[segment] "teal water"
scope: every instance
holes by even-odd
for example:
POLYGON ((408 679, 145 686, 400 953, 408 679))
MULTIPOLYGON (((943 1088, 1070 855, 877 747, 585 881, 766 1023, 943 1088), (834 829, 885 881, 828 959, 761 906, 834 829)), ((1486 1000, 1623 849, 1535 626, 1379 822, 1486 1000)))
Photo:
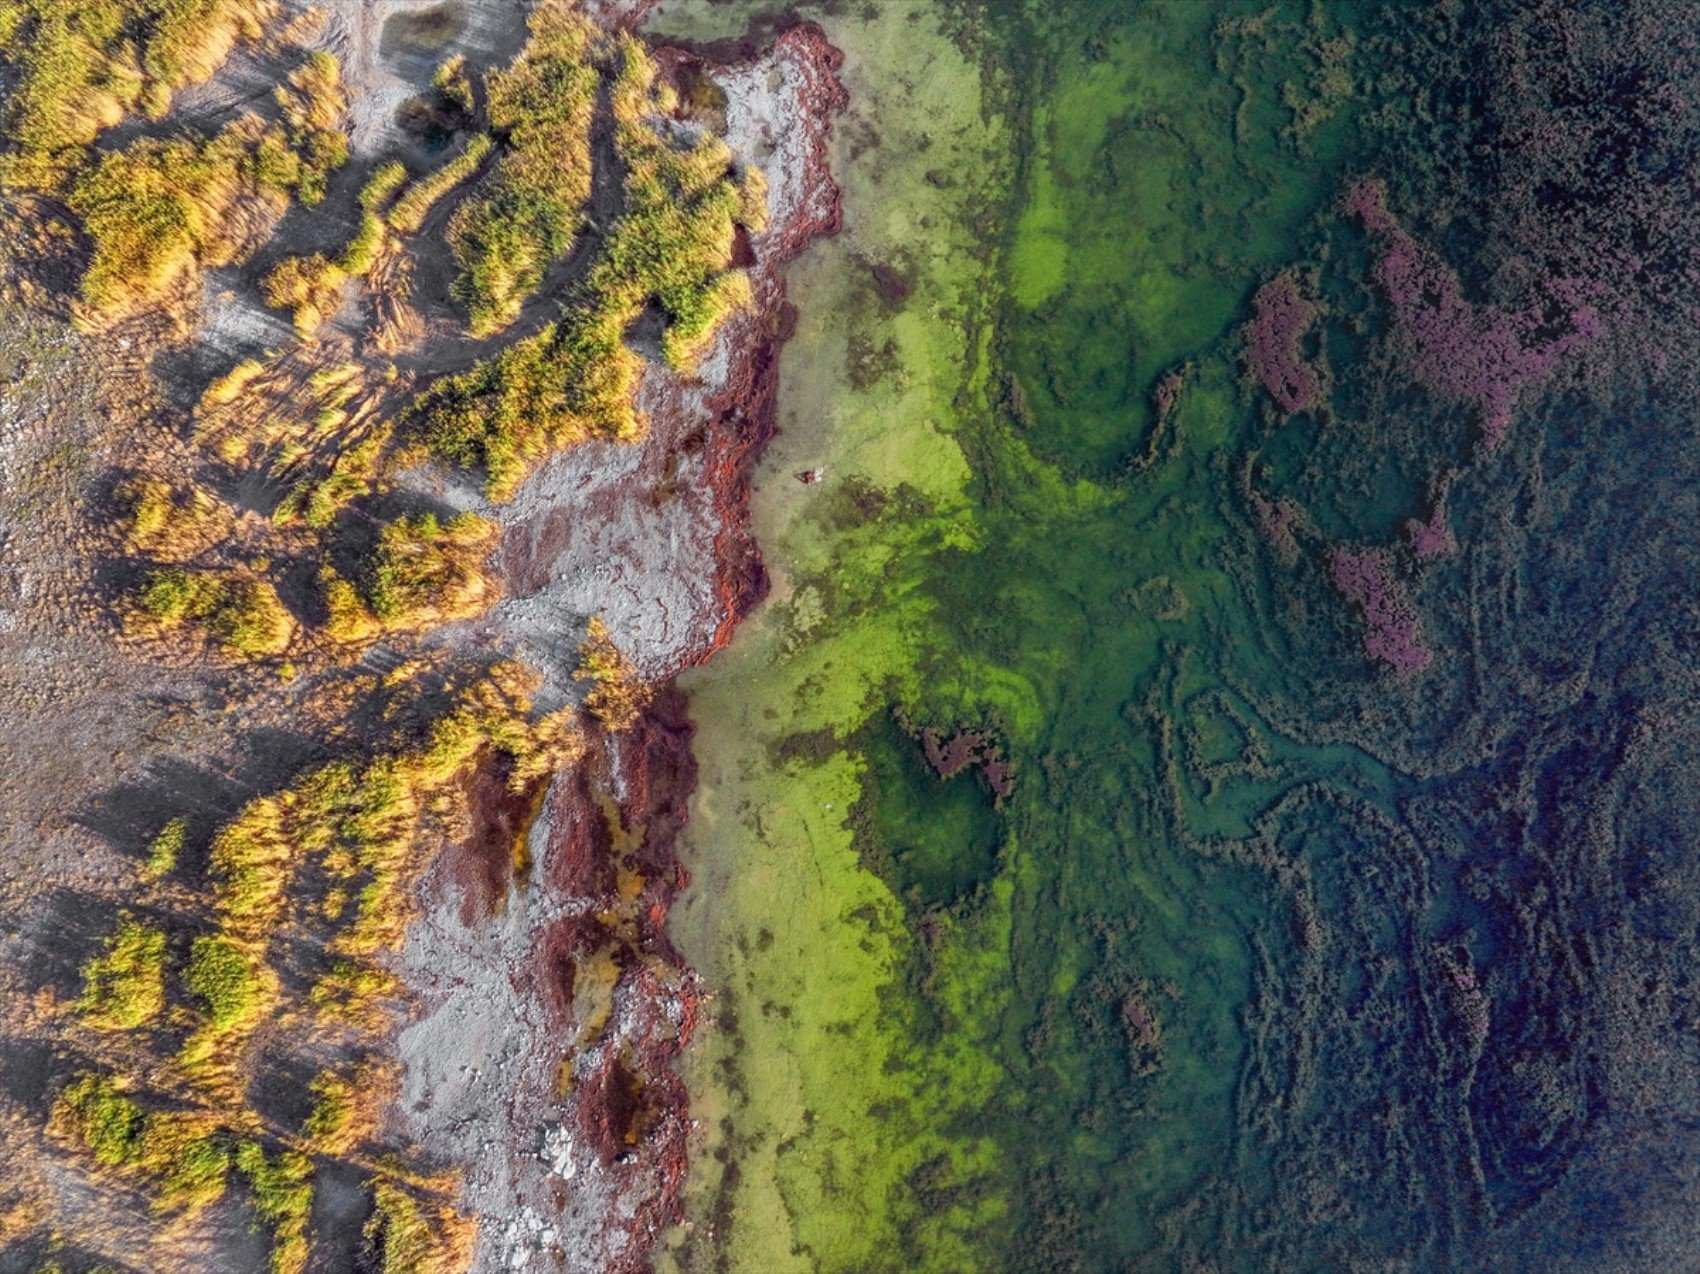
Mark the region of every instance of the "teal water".
MULTIPOLYGON (((1508 562, 1538 561, 1559 532, 1541 475, 1572 466, 1584 440, 1548 436, 1563 409, 1531 406, 1517 444, 1482 460, 1468 411, 1399 370, 1370 238, 1338 205, 1360 174, 1388 177, 1394 204, 1461 261, 1476 227, 1432 214, 1438 188, 1469 208, 1463 165, 1406 172, 1414 154, 1460 155, 1470 101, 1445 94, 1469 62, 1470 22, 1442 4, 1400 13, 1340 3, 1010 3, 804 6, 842 49, 853 104, 835 134, 847 230, 800 261, 790 280, 802 322, 782 361, 782 428, 755 511, 776 592, 724 655, 689 681, 703 769, 691 832, 694 883, 675 933, 717 998, 687 1078, 707 1137, 692 1176, 691 1219, 662 1257, 683 1269, 1441 1268, 1473 1262, 1557 1189, 1601 1085, 1549 1023, 1589 1019, 1582 993, 1554 991, 1560 932, 1595 914, 1598 873, 1554 852, 1567 796, 1534 838, 1483 811, 1539 821, 1543 789, 1619 781, 1611 764, 1590 778, 1566 739, 1618 737, 1641 706, 1540 689, 1573 673, 1534 671, 1520 637, 1583 579, 1611 576, 1609 518, 1586 521, 1587 569, 1536 580, 1508 562), (1293 265, 1309 271, 1323 315, 1306 353, 1334 369, 1325 405, 1284 418, 1242 372, 1242 329, 1258 286, 1293 265), (1335 545, 1380 547, 1393 555, 1436 659, 1402 676, 1366 656, 1360 617, 1328 580, 1335 545), (1449 473, 1462 553, 1428 565, 1400 546, 1440 473, 1449 473), (969 729, 973 764, 942 777, 927 755, 969 729), (1290 544, 1258 512, 1279 498, 1304 511, 1290 544), (877 286, 875 266, 909 285, 902 301, 877 286), (818 464, 827 480, 804 488, 784 476, 818 464)), ((755 7, 679 2, 655 20, 660 34, 706 39, 742 27, 755 7)), ((1573 616, 1543 632, 1549 651, 1576 645, 1589 622, 1573 616)))

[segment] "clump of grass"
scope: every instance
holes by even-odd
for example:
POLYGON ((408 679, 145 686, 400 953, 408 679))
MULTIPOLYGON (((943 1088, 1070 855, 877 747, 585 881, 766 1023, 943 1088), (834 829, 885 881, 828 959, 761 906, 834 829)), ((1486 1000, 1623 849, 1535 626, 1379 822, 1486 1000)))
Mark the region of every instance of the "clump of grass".
POLYGON ((758 190, 735 177, 725 142, 706 134, 692 149, 681 151, 644 120, 642 103, 654 80, 655 66, 642 46, 630 35, 619 36, 622 81, 633 81, 623 94, 629 104, 616 115, 616 144, 626 171, 627 212, 614 227, 606 255, 590 279, 590 287, 633 305, 654 298, 670 321, 663 338, 664 357, 675 369, 688 369, 720 320, 748 300, 748 278, 742 273, 728 273, 735 226, 758 190))
POLYGON ((150 38, 143 45, 142 64, 148 80, 143 95, 144 108, 154 119, 165 115, 172 92, 179 87, 208 80, 225 61, 238 40, 259 40, 264 23, 277 12, 273 0, 150 0, 143 0, 132 7, 157 16, 150 38))
POLYGON ((50 1131, 85 1146, 98 1163, 110 1168, 133 1164, 139 1157, 145 1115, 141 1106, 127 1094, 126 1086, 114 1077, 96 1073, 87 1073, 75 1079, 62 1090, 54 1102, 49 1124, 50 1131))
POLYGON ((200 1021, 177 1054, 180 1064, 198 1082, 212 1084, 235 1072, 244 1046, 256 1027, 269 1015, 281 991, 277 975, 264 958, 264 945, 233 939, 221 933, 198 937, 192 945, 190 960, 183 973, 183 985, 200 1005, 200 1021))
POLYGON ((313 1202, 313 1162, 299 1151, 284 1149, 271 1158, 257 1142, 245 1140, 236 1147, 235 1164, 249 1182, 256 1211, 272 1232, 273 1240, 270 1262, 271 1274, 297 1274, 305 1268, 309 1252, 307 1229, 313 1202))
POLYGON ((336 264, 347 276, 363 278, 369 273, 385 240, 386 232, 384 224, 376 213, 365 212, 355 235, 345 247, 336 264))
POLYGON ((592 185, 589 135, 599 76, 590 59, 594 27, 560 0, 546 0, 530 15, 528 44, 510 68, 489 77, 488 102, 491 123, 505 138, 505 150, 481 189, 457 210, 448 227, 448 239, 460 268, 453 294, 467 309, 471 333, 482 336, 509 325, 540 282, 546 268, 570 246, 592 185))
POLYGON ((394 975, 370 964, 349 959, 335 961, 329 970, 316 981, 310 992, 310 1001, 316 1010, 330 1020, 359 1024, 372 1024, 378 1020, 377 1007, 381 1001, 398 993, 401 987, 394 975))
POLYGON ((769 185, 765 172, 758 167, 751 165, 744 170, 739 187, 739 220, 751 234, 760 234, 768 228, 770 215, 768 201, 769 185))
POLYGON ((625 334, 648 305, 656 305, 667 322, 662 339, 663 357, 675 369, 689 369, 723 319, 750 298, 747 276, 729 271, 735 227, 756 189, 735 177, 727 147, 712 136, 683 151, 652 127, 654 66, 639 43, 623 35, 615 47, 620 66, 613 89, 617 145, 625 175, 626 210, 610 230, 604 251, 562 319, 467 372, 440 381, 417 400, 408 419, 427 450, 451 463, 486 471, 486 491, 495 499, 509 498, 533 462, 548 452, 595 438, 624 441, 640 435, 643 426, 633 404, 643 360, 625 345, 625 334))
POLYGON ((448 106, 466 115, 470 115, 475 109, 475 96, 465 57, 461 55, 455 55, 444 62, 434 71, 431 82, 432 87, 448 106))
POLYGON ((400 161, 390 160, 375 169, 364 184, 357 198, 362 211, 380 215, 407 180, 407 170, 400 161))
POLYGON ((150 1111, 129 1095, 127 1083, 111 1075, 87 1073, 70 1082, 56 1098, 49 1121, 49 1130, 81 1145, 104 1167, 121 1170, 148 1184, 154 1192, 154 1210, 195 1213, 220 1199, 225 1191, 231 1159, 230 1140, 217 1117, 206 1110, 150 1111))
POLYGON ((244 359, 228 372, 212 381, 203 393, 196 410, 198 416, 234 402, 265 370, 264 364, 254 359, 244 359))
POLYGON ((141 871, 142 879, 149 881, 158 880, 171 873, 175 868, 185 844, 187 828, 186 820, 179 817, 171 819, 150 842, 141 871))
POLYGON ((327 529, 340 512, 356 499, 370 491, 378 475, 379 463, 389 436, 389 429, 385 428, 338 455, 328 473, 316 479, 299 483, 279 506, 274 519, 282 524, 298 517, 308 526, 316 530, 327 529))
POLYGON ((272 220, 281 215, 292 192, 306 196, 321 188, 334 149, 320 132, 303 133, 313 152, 305 157, 291 146, 288 133, 247 114, 207 140, 145 138, 107 154, 72 186, 66 201, 93 241, 94 252, 82 282, 83 299, 97 313, 122 313, 157 300, 192 272, 244 259, 256 245, 251 234, 233 233, 239 205, 261 210, 272 220))
POLYGON ((641 424, 631 400, 643 361, 623 343, 624 326, 617 317, 600 316, 580 301, 560 320, 464 373, 439 380, 416 404, 410 418, 429 451, 451 463, 485 470, 487 494, 498 500, 510 498, 532 463, 546 453, 596 438, 612 441, 632 440, 641 435, 641 424))
POLYGON ((268 274, 262 284, 262 291, 267 304, 273 308, 290 310, 297 333, 305 337, 316 331, 323 319, 340 308, 343 287, 349 277, 339 264, 328 260, 323 254, 315 253, 305 257, 290 256, 284 259, 268 274))
MULTIPOLYGON (((482 612, 494 599, 498 585, 484 564, 498 532, 493 523, 468 512, 443 520, 429 512, 401 517, 383 527, 371 555, 358 572, 358 583, 348 580, 329 565, 321 568, 318 583, 328 616, 325 632, 339 642, 361 642, 386 631, 409 631, 482 612)), ((374 452, 367 468, 352 460, 347 471, 335 472, 305 495, 299 507, 304 516, 328 518, 337 501, 365 489, 378 457, 374 452)))
POLYGON ((352 1070, 324 1070, 309 1085, 314 1098, 313 1108, 304 1126, 304 1131, 317 1153, 344 1157, 377 1133, 382 1105, 393 1096, 397 1085, 398 1067, 391 1061, 371 1057, 352 1070))
POLYGON ((300 158, 299 199, 309 207, 323 198, 328 175, 348 160, 347 136, 339 126, 347 108, 338 59, 329 53, 315 52, 274 91, 292 148, 300 158))
POLYGON ((398 234, 405 235, 415 233, 436 203, 473 174, 488 154, 493 144, 488 134, 478 134, 470 139, 460 153, 439 168, 415 181, 402 192, 385 218, 389 226, 398 234))
POLYGON ((389 629, 413 628, 479 613, 491 602, 497 585, 482 565, 496 537, 496 525, 474 514, 462 513, 443 522, 429 512, 400 518, 384 527, 364 579, 365 600, 372 614, 389 629))
POLYGON ((286 799, 275 796, 258 796, 252 800, 214 836, 209 858, 216 889, 215 903, 221 926, 226 932, 255 941, 263 939, 280 917, 294 861, 286 799))
POLYGON ((585 708, 609 730, 622 730, 634 723, 651 698, 651 689, 642 679, 630 660, 613 641, 608 629, 601 619, 592 617, 587 636, 580 650, 580 665, 574 674, 576 678, 593 681, 585 702, 585 708))
POLYGON ((207 619, 208 631, 228 649, 252 658, 281 654, 288 646, 294 630, 294 624, 271 582, 263 580, 237 579, 229 583, 220 603, 207 619))
POLYGON ((381 1176, 373 1182, 373 1212, 365 1230, 375 1267, 385 1274, 449 1274, 466 1266, 476 1234, 476 1222, 457 1213, 449 1204, 434 1198, 424 1197, 389 1177, 381 1176))
POLYGON ((124 544, 133 551, 147 553, 157 558, 180 560, 192 556, 204 546, 215 524, 216 507, 211 499, 197 489, 179 490, 161 479, 137 475, 120 483, 115 493, 122 510, 121 521, 124 544))
POLYGON ((157 1019, 165 1005, 166 936, 162 930, 141 924, 132 917, 124 917, 102 954, 89 960, 83 967, 84 989, 76 1007, 94 1026, 127 1031, 148 1025, 157 1019))
POLYGON ((303 1130, 326 1154, 346 1154, 358 1139, 356 1124, 357 1097, 354 1080, 350 1077, 331 1071, 323 1071, 315 1077, 310 1086, 314 1099, 314 1104, 303 1130))
POLYGON ((153 1112, 146 1115, 135 1166, 155 1188, 154 1210, 194 1213, 218 1201, 225 1192, 231 1160, 230 1138, 215 1115, 199 1111, 153 1112))
POLYGON ((271 582, 218 571, 192 571, 172 566, 153 571, 135 597, 132 615, 142 622, 164 632, 188 623, 199 623, 207 634, 230 651, 253 659, 281 654, 288 647, 294 631, 294 623, 271 582))
POLYGON ((327 611, 325 632, 332 640, 345 643, 361 643, 382 633, 383 626, 371 612, 355 586, 329 565, 321 568, 318 579, 321 596, 327 611))
POLYGON ((276 10, 273 0, 0 0, 0 43, 14 78, 0 121, 11 151, 0 165, 0 186, 56 192, 99 134, 141 106, 156 118, 164 113, 174 90, 206 79, 223 63, 237 40, 259 38, 262 23, 276 10))

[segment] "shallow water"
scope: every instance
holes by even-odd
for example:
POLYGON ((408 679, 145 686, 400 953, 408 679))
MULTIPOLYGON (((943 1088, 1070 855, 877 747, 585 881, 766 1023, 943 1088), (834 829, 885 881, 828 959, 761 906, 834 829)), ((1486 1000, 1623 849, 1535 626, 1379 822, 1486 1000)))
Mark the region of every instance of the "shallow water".
MULTIPOLYGON (((1577 1252, 1539 1209, 1571 1187, 1606 1085, 1574 1040, 1599 1041, 1615 981, 1596 921, 1605 869, 1557 848, 1585 835, 1569 801, 1626 800, 1622 749, 1634 714, 1587 675, 1634 662, 1651 636, 1627 630, 1609 658, 1587 635, 1621 597, 1577 601, 1578 581, 1616 578, 1617 515, 1552 495, 1585 462, 1599 484, 1681 483, 1668 454, 1589 461, 1555 395, 1525 410, 1517 443, 1483 460, 1468 413, 1386 370, 1388 315, 1370 283, 1375 244, 1338 206, 1349 179, 1448 144, 1446 25, 1431 50, 1438 107, 1376 78, 1401 56, 1399 23, 1340 3, 945 4, 889 2, 812 10, 841 49, 853 103, 834 136, 847 227, 792 268, 800 325, 782 360, 781 423, 754 509, 776 590, 721 657, 688 680, 703 772, 689 836, 693 882, 674 931, 717 999, 687 1076, 707 1140, 692 1173, 691 1220, 663 1257, 682 1269, 1311 1268, 1494 1264, 1494 1250, 1577 1252), (1388 546, 1447 469, 1460 554, 1433 563, 1400 557, 1434 660, 1398 676, 1365 654, 1359 617, 1328 582, 1331 545, 1388 546), (1258 285, 1294 264, 1311 270, 1326 314, 1315 345, 1334 367, 1332 407, 1283 419, 1242 375, 1240 332, 1258 285), (926 730, 936 746, 967 727, 984 740, 963 772, 945 779, 928 760, 926 730), (1258 506, 1284 497, 1304 510, 1296 545, 1272 533, 1258 506), (1181 387, 1169 410, 1155 405, 1171 372, 1181 387), (1579 931, 1589 955, 1554 954, 1579 931)), ((736 32, 758 5, 665 4, 651 29, 695 39, 736 32)), ((1658 1072, 1690 1102, 1693 1062, 1685 1052, 1658 1072)), ((1645 953, 1615 929, 1627 971, 1645 953)))

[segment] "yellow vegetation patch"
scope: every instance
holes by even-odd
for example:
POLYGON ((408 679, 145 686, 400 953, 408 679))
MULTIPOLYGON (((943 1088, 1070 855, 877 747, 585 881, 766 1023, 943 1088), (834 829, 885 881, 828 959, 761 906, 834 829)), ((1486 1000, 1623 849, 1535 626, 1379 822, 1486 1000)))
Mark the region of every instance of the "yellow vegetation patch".
POLYGON ((84 990, 76 1006, 88 1022, 100 1027, 129 1030, 150 1024, 157 1019, 165 1006, 165 975, 166 941, 164 932, 126 916, 108 942, 105 951, 83 966, 84 990))
POLYGON ((171 566, 153 572, 134 597, 130 612, 131 626, 162 633, 186 624, 195 624, 227 650, 253 659, 281 654, 289 646, 296 625, 269 581, 229 571, 193 571, 171 566))
POLYGON ((629 659, 616 645, 602 619, 592 617, 585 641, 580 648, 580 665, 574 674, 576 678, 594 682, 585 700, 586 709, 610 730, 623 730, 632 724, 650 700, 652 692, 629 659))
POLYGON ((239 39, 258 39, 262 24, 276 12, 275 0, 0 0, 0 47, 16 79, 0 119, 12 149, 0 164, 0 186, 55 191, 100 133, 140 107, 156 117, 164 113, 175 89, 207 79, 222 65, 239 39))
MULTIPOLYGON (((463 374, 440 381, 418 399, 410 420, 427 448, 445 461, 486 470, 486 489, 493 499, 509 499, 533 462, 548 452, 592 439, 631 440, 644 428, 633 403, 644 360, 625 344, 627 333, 647 307, 656 307, 665 321, 661 352, 671 366, 688 370, 725 317, 750 299, 747 276, 729 270, 738 219, 752 217, 761 193, 759 182, 737 177, 726 144, 708 134, 686 149, 655 127, 654 64, 635 38, 619 36, 606 56, 615 70, 610 92, 616 121, 616 143, 625 179, 625 205, 585 283, 556 322, 463 374)), ((467 273, 463 292, 476 322, 504 323, 525 280, 517 277, 476 286, 478 269, 500 271, 481 251, 462 254, 467 273)), ((529 233, 519 204, 513 204, 513 225, 501 225, 508 206, 493 198, 483 211, 490 243, 529 233)))

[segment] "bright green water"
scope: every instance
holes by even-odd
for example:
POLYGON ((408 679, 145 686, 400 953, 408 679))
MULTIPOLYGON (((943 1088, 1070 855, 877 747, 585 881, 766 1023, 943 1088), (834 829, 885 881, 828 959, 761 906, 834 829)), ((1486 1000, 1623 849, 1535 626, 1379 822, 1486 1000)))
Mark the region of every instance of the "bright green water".
MULTIPOLYGON (((842 50, 853 104, 836 131, 835 168, 845 192, 845 234, 811 249, 790 274, 802 324, 782 357, 782 434, 766 461, 755 517, 776 590, 723 656, 690 680, 702 773, 689 837, 694 886, 677 914, 677 938, 718 999, 687 1073, 708 1145, 692 1172, 692 1223, 663 1258, 686 1268, 987 1269, 1083 1261, 1090 1268, 1229 1245, 1261 1171, 1243 1133, 1244 1016, 1259 965, 1283 961, 1293 925, 1261 873, 1209 839, 1247 837, 1265 804, 1308 776, 1327 775, 1374 801, 1385 779, 1353 749, 1306 748, 1278 739, 1236 689, 1268 679, 1284 656, 1260 638, 1257 585, 1235 566, 1251 533, 1232 503, 1257 425, 1228 340, 1257 281, 1296 256, 1299 237, 1338 192, 1350 111, 1310 134, 1308 155, 1282 135, 1322 74, 1312 50, 1334 28, 1322 5, 1169 2, 962 5, 883 0, 813 11, 842 50), (1014 794, 996 810, 976 779, 935 777, 894 714, 914 724, 993 728, 1015 766, 1014 794), (1149 398, 1161 375, 1191 364, 1172 430, 1159 431, 1149 398), (882 301, 870 266, 895 267, 912 285, 901 305, 882 301), (827 479, 805 488, 787 475, 819 464, 827 479)), ((742 30, 757 6, 665 5, 652 29, 700 38, 742 30)))

